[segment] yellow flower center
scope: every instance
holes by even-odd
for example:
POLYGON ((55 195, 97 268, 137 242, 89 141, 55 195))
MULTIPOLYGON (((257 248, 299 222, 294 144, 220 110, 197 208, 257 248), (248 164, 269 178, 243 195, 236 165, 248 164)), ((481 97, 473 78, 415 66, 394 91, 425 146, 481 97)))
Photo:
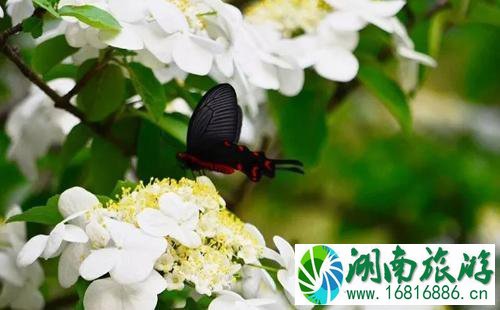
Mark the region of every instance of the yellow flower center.
POLYGON ((285 37, 293 37, 305 33, 311 32, 316 28, 318 24, 332 9, 324 0, 260 0, 247 8, 245 14, 248 20, 253 23, 258 24, 272 23, 282 32, 285 37))

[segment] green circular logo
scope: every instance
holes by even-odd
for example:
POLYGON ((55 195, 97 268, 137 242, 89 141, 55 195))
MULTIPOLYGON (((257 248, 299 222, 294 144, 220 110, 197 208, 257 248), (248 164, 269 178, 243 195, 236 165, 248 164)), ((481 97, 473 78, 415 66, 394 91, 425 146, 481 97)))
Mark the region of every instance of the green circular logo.
POLYGON ((303 256, 298 267, 298 278, 300 290, 308 300, 315 304, 321 305, 330 303, 338 294, 343 281, 343 268, 339 257, 335 251, 329 247, 324 245, 311 247, 303 256))

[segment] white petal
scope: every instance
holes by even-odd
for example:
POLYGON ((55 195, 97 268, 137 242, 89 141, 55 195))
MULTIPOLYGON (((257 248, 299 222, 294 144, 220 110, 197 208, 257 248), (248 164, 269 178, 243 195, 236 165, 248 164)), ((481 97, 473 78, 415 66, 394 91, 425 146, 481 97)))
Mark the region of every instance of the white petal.
POLYGON ((54 257, 55 255, 60 249, 62 245, 65 229, 65 225, 62 223, 58 223, 51 232, 47 241, 47 244, 41 256, 46 259, 48 259, 54 257))
POLYGON ((7 11, 10 16, 11 16, 13 25, 16 25, 20 23, 25 19, 33 15, 34 11, 34 7, 32 1, 28 1, 24 0, 26 1, 17 1, 11 4, 7 5, 7 11))
POLYGON ((175 229, 170 235, 170 236, 178 241, 185 246, 192 248, 196 248, 200 246, 201 244, 201 239, 199 235, 195 232, 192 230, 188 230, 180 228, 179 229, 175 229))
POLYGON ((282 266, 286 266, 285 263, 284 259, 280 256, 280 254, 273 250, 266 247, 263 252, 263 257, 274 261, 281 265, 282 266))
POLYGON ((177 218, 177 214, 180 210, 184 208, 184 204, 185 204, 181 197, 177 194, 172 192, 168 192, 168 193, 163 194, 158 201, 159 206, 161 211, 162 212, 166 215, 173 218, 177 218))
POLYGON ((0 252, 0 279, 8 282, 14 285, 19 286, 23 286, 24 279, 19 269, 16 265, 15 258, 5 252, 0 252))
POLYGON ((97 220, 91 220, 89 224, 86 225, 85 231, 91 242, 93 246, 93 247, 102 248, 107 246, 109 242, 110 239, 110 235, 108 231, 100 224, 99 224, 97 220))
POLYGON ((107 248, 103 249, 91 251, 90 255, 83 261, 79 269, 80 275, 85 279, 90 281, 100 277, 105 274, 109 272, 114 266, 117 262, 119 258, 119 250, 114 248, 107 248))
POLYGON ((157 29, 152 25, 148 25, 143 34, 144 43, 147 50, 157 58, 164 64, 169 64, 172 60, 173 47, 175 46, 177 39, 182 35, 177 33, 172 35, 166 36, 164 34, 158 33, 162 29, 157 29))
POLYGON ((2 309, 7 308, 8 305, 14 300, 15 300, 19 293, 19 287, 17 286, 12 285, 7 282, 5 282, 0 289, 0 308, 2 309))
POLYGON ((58 270, 58 278, 60 285, 64 288, 68 288, 75 284, 78 279, 79 275, 79 269, 81 264, 85 258, 89 255, 90 251, 88 245, 84 244, 77 243, 75 244, 69 244, 64 250, 61 255, 59 259, 58 270))
POLYGON ((215 57, 215 61, 217 65, 218 68, 226 78, 229 78, 233 76, 234 70, 233 59, 229 53, 223 53, 225 54, 217 55, 215 57))
POLYGON ((204 49, 208 51, 213 54, 219 54, 224 52, 225 48, 223 44, 206 37, 197 35, 189 35, 189 38, 195 43, 204 49))
POLYGON ((243 303, 244 299, 236 293, 235 293, 231 291, 221 291, 217 297, 209 304, 208 310, 221 310, 232 309, 236 307, 238 303, 243 303))
POLYGON ((155 308, 157 301, 157 295, 155 291, 149 290, 151 285, 147 283, 149 279, 144 282, 132 285, 122 285, 109 278, 93 281, 85 292, 84 301, 84 308, 89 310, 100 309, 112 309, 135 310, 152 310, 155 308))
POLYGON ((148 0, 147 3, 150 12, 162 28, 168 33, 173 33, 179 31, 187 31, 189 27, 188 23, 184 15, 177 6, 169 2, 161 0, 148 0))
POLYGON ((293 247, 284 239, 278 236, 274 236, 273 240, 280 254, 280 255, 284 260, 285 265, 283 267, 288 268, 286 267, 293 266, 294 262, 294 258, 295 256, 293 247))
POLYGON ((69 23, 67 27, 66 26, 65 36, 66 40, 70 46, 78 48, 82 47, 87 45, 87 40, 84 29, 80 28, 80 26, 76 22, 74 23, 69 23))
POLYGON ((358 31, 366 26, 366 22, 356 14, 352 12, 340 11, 335 11, 329 15, 324 19, 333 29, 341 31, 358 31))
POLYGON ((407 2, 403 0, 391 0, 389 1, 365 1, 365 9, 367 13, 383 17, 390 17, 396 15, 403 7, 407 2))
POLYGON ((380 17, 369 14, 363 14, 364 19, 366 19, 369 23, 373 24, 378 27, 387 32, 392 33, 394 30, 394 25, 391 20, 390 18, 380 17))
POLYGON ((357 74, 359 67, 359 63, 353 54, 345 49, 337 48, 329 48, 329 49, 318 52, 318 59, 314 67, 318 74, 325 78, 335 81, 346 82, 352 80, 357 74))
POLYGON ((170 218, 166 216, 161 212, 155 209, 147 208, 138 215, 137 219, 139 227, 147 233, 153 236, 162 237, 169 235, 172 231, 172 226, 178 226, 176 222, 170 218))
POLYGON ((64 231, 63 240, 70 242, 77 243, 86 243, 89 239, 85 232, 79 227, 71 224, 67 224, 64 231))
POLYGON ((149 252, 140 252, 136 250, 125 250, 120 253, 120 257, 113 269, 109 272, 112 279, 121 284, 131 284, 144 281, 149 276, 153 270, 154 264, 159 255, 157 257, 153 257, 149 252))
POLYGON ((167 283, 164 277, 160 275, 160 273, 155 270, 154 269, 146 280, 142 282, 137 284, 142 289, 148 292, 152 292, 156 294, 159 294, 164 291, 167 287, 167 283))
POLYGON ((189 73, 200 75, 207 75, 210 71, 212 66, 213 60, 213 55, 207 50, 201 47, 197 44, 193 42, 190 38, 186 36, 182 36, 176 43, 173 52, 173 58, 176 64, 183 70, 189 73))
MULTIPOLYGON (((12 245, 24 244, 26 240, 26 223, 22 222, 11 222, 4 226, 5 229, 12 245)), ((5 214, 7 219, 15 215, 23 213, 19 206, 15 205, 5 214)))
POLYGON ((19 253, 17 258, 17 262, 18 266, 27 266, 31 264, 39 257, 40 257, 46 246, 49 236, 45 235, 37 235, 29 240, 24 246, 19 253))
POLYGON ((245 223, 244 228, 246 230, 252 234, 259 242, 260 245, 265 246, 265 240, 262 234, 257 228, 257 227, 251 224, 247 223, 245 223))
POLYGON ((252 84, 260 88, 277 90, 279 87, 279 82, 277 70, 275 66, 268 64, 263 63, 259 61, 242 65, 242 68, 252 84))
POLYGON ((42 267, 38 261, 37 261, 25 268, 25 276, 27 276, 27 280, 26 281, 35 287, 40 287, 43 283, 45 279, 44 271, 42 267))
POLYGON ((106 31, 104 30, 100 32, 99 39, 111 46, 115 47, 134 51, 143 49, 144 45, 143 39, 137 32, 133 25, 123 22, 121 23, 122 29, 118 33, 115 31, 106 31))
POLYGON ((397 48, 397 50, 398 54, 405 58, 412 60, 414 60, 420 63, 428 66, 435 67, 437 66, 437 62, 431 57, 425 54, 417 52, 417 51, 402 46, 397 48))
POLYGON ((31 310, 42 309, 44 305, 44 300, 43 296, 40 291, 36 288, 30 286, 26 286, 21 289, 16 299, 12 301, 11 306, 14 309, 20 309, 31 310))
POLYGON ((286 270, 279 270, 277 274, 278 281, 282 284, 283 288, 292 296, 294 295, 294 275, 286 270))
POLYGON ((117 18, 123 21, 132 23, 136 22, 140 22, 146 18, 146 8, 142 2, 143 1, 129 0, 109 0, 108 3, 110 12, 117 18))
POLYGON ((287 96, 295 96, 299 94, 303 87, 305 78, 303 69, 300 68, 296 69, 278 69, 278 74, 280 85, 279 91, 283 94, 287 96))
POLYGON ((79 187, 74 187, 65 191, 60 195, 58 203, 59 212, 60 211, 64 218, 66 218, 72 215, 91 208, 95 206, 99 205, 99 201, 97 197, 93 194, 83 188, 79 187))

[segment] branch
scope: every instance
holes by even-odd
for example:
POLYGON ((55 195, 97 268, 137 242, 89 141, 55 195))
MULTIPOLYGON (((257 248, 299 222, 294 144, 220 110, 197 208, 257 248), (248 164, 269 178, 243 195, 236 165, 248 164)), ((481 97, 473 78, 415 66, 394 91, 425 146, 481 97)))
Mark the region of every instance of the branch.
POLYGON ((68 101, 82 90, 90 80, 104 68, 109 60, 112 58, 113 50, 109 48, 106 52, 103 58, 93 67, 87 72, 85 74, 75 85, 63 98, 66 101, 68 101))
POLYGON ((449 0, 438 0, 430 9, 425 15, 426 18, 430 18, 441 11, 450 7, 451 7, 451 4, 449 0))
POLYGON ((79 118, 83 123, 87 122, 85 116, 82 112, 72 105, 51 88, 47 85, 45 81, 28 67, 23 61, 14 48, 4 42, 2 50, 3 54, 12 62, 16 65, 23 75, 34 84, 40 88, 47 96, 53 100, 56 107, 65 110, 79 118))
POLYGON ((352 82, 338 84, 338 85, 327 106, 327 112, 331 112, 337 108, 351 92, 357 88, 358 88, 359 84, 360 83, 356 80, 350 81, 352 82))
POLYGON ((126 155, 130 152, 116 139, 106 132, 105 128, 98 123, 91 122, 86 118, 85 114, 76 107, 70 103, 70 99, 80 91, 91 79, 95 75, 103 68, 111 56, 111 50, 107 52, 103 59, 94 67, 87 72, 82 79, 78 81, 73 89, 68 92, 65 96, 61 96, 55 91, 36 73, 28 66, 24 62, 15 49, 5 42, 10 36, 22 30, 22 25, 16 25, 0 34, 0 51, 12 62, 13 62, 25 77, 38 87, 53 101, 56 108, 62 109, 72 114, 99 136, 110 142, 114 145, 126 155))

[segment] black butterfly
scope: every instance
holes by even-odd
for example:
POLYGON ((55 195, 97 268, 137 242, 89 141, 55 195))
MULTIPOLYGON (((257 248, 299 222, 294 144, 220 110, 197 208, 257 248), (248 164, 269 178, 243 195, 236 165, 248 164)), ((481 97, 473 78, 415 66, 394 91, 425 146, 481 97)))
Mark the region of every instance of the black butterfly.
POLYGON ((237 103, 237 98, 234 88, 228 84, 219 84, 208 91, 203 97, 195 109, 189 123, 187 138, 187 152, 177 153, 177 158, 189 168, 195 171, 208 170, 229 174, 240 171, 247 175, 250 180, 256 182, 260 180, 262 176, 274 177, 276 170, 286 170, 303 174, 303 164, 296 160, 286 160, 270 159, 262 152, 252 152, 246 146, 238 145, 242 123, 242 112, 237 103))

